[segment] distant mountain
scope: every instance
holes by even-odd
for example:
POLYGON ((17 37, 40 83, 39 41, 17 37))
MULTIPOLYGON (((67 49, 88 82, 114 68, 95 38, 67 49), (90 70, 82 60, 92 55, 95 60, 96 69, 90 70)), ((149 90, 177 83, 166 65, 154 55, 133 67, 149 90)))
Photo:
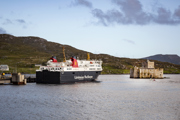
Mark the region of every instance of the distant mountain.
MULTIPOLYGON (((36 69, 35 64, 40 64, 45 65, 47 61, 52 55, 56 56, 56 57, 59 62, 64 60, 63 59, 63 54, 62 47, 66 48, 65 49, 66 59, 70 59, 72 56, 76 56, 80 59, 86 59, 87 55, 87 51, 80 50, 71 46, 48 41, 42 38, 29 36, 27 37, 18 37, 6 34, 0 34, 0 64, 5 64, 9 65, 10 69, 10 73, 14 72, 29 73, 35 73, 36 69)), ((103 69, 102 74, 126 74, 130 73, 130 69, 134 67, 134 66, 141 67, 143 62, 147 61, 144 59, 138 59, 120 58, 105 54, 96 54, 90 53, 90 58, 93 59, 101 59, 103 62, 103 69)), ((180 73, 180 65, 173 64, 169 63, 159 62, 161 61, 155 61, 155 67, 158 68, 164 68, 164 73, 180 73)))
POLYGON ((180 65, 180 57, 177 55, 167 55, 157 54, 157 55, 146 57, 141 59, 144 59, 155 60, 163 62, 167 62, 180 65))

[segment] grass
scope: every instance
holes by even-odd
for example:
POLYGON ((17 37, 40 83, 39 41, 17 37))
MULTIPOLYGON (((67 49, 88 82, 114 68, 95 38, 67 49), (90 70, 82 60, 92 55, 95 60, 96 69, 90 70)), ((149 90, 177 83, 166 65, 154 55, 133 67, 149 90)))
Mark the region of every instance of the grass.
POLYGON ((18 73, 18 72, 26 74, 35 74, 35 71, 39 68, 37 67, 33 68, 29 68, 15 67, 10 67, 10 70, 5 72, 6 73, 18 73))
MULTIPOLYGON (((6 72, 6 73, 11 72, 11 73, 17 71, 17 72, 28 73, 35 73, 36 69, 39 69, 33 65, 38 64, 45 64, 49 58, 53 55, 56 56, 59 61, 63 61, 62 46, 66 47, 65 48, 66 56, 66 59, 71 59, 69 58, 73 55, 77 56, 81 59, 86 59, 87 53, 86 51, 79 50, 73 47, 66 45, 62 45, 57 43, 49 42, 41 38, 35 37, 16 37, 9 35, 4 34, 0 34, 0 65, 5 64, 9 65, 10 69, 11 70, 6 72)), ((120 58, 112 56, 105 54, 94 54, 90 53, 91 60, 92 59, 101 59, 103 62, 103 69, 102 74, 129 74, 130 72, 130 68, 133 68, 134 66, 141 67, 142 62, 144 62, 147 60, 138 59, 120 58)), ((155 61, 155 68, 162 68, 164 69, 164 73, 169 74, 180 74, 180 65, 171 64, 171 63, 155 61)))

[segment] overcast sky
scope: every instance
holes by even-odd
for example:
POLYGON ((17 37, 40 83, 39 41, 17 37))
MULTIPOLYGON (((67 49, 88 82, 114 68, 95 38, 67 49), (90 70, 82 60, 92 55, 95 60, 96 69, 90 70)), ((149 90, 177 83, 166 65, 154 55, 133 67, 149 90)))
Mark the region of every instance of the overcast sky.
POLYGON ((176 54, 180 56, 180 0, 0 0, 0 34, 7 33, 16 36, 35 36, 43 38, 49 41, 57 42, 57 43, 70 45, 79 49, 91 52, 96 54, 103 53, 119 57, 138 58, 146 57, 151 55, 160 54, 176 54))

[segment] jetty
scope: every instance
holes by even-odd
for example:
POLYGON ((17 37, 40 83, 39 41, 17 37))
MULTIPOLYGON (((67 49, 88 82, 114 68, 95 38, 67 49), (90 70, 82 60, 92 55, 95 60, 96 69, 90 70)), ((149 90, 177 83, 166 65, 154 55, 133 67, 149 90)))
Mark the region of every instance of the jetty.
POLYGON ((0 84, 8 84, 21 85, 26 85, 27 81, 24 77, 25 76, 20 73, 12 73, 12 77, 5 77, 5 73, 2 73, 2 75, 0 75, 0 84))

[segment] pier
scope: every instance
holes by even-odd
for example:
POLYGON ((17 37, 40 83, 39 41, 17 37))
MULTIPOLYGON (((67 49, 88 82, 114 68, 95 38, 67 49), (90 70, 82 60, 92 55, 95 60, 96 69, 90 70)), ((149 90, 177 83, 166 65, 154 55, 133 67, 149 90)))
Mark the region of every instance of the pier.
POLYGON ((6 75, 4 74, 3 72, 1 76, 0 74, 0 84, 5 84, 9 85, 7 84, 11 85, 15 84, 13 85, 26 85, 26 83, 32 83, 36 82, 36 77, 31 75, 25 75, 27 74, 24 75, 20 73, 13 73, 9 75, 4 76, 6 75))
POLYGON ((6 80, 0 79, 0 84, 10 84, 11 82, 11 80, 6 80))

